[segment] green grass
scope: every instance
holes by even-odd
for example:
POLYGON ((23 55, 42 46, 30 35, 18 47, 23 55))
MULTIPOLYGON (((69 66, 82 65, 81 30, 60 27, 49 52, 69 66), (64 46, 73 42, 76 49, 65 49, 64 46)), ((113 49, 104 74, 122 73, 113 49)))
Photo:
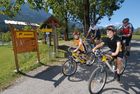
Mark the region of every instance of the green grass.
MULTIPOLYGON (((10 45, 6 46, 0 46, 0 89, 4 88, 11 84, 16 78, 20 76, 20 74, 17 74, 14 72, 15 68, 15 63, 13 50, 12 46, 8 46, 10 45)), ((36 52, 29 52, 31 53, 26 53, 18 54, 19 65, 21 70, 24 72, 27 72, 36 68, 39 66, 41 66, 41 64, 37 63, 37 56, 36 52)), ((57 54, 56 55, 55 57, 53 53, 52 55, 53 47, 52 45, 50 48, 46 45, 42 44, 39 45, 39 49, 40 55, 41 63, 45 64, 49 64, 50 61, 51 63, 55 61, 59 60, 59 58, 63 58, 64 56, 64 51, 59 50, 57 54), (58 58, 55 58, 56 57, 58 58)))
POLYGON ((136 40, 140 40, 140 35, 134 35, 133 34, 132 39, 136 40))

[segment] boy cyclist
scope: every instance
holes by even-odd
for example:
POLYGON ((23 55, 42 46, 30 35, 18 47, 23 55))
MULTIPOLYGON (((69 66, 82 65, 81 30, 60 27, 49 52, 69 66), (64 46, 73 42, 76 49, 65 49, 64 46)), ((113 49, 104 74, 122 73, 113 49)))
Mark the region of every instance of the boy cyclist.
POLYGON ((73 44, 74 48, 73 52, 77 53, 78 56, 85 61, 84 64, 85 62, 88 66, 90 63, 87 59, 86 54, 86 49, 82 39, 80 37, 80 33, 78 31, 74 31, 73 34, 74 39, 73 44), (87 61, 88 61, 88 62, 87 63, 87 61))
POLYGON ((111 26, 108 26, 106 32, 107 30, 107 37, 108 38, 104 39, 103 40, 100 44, 96 45, 93 49, 93 51, 94 53, 96 49, 100 48, 105 45, 106 45, 110 48, 111 52, 110 55, 114 57, 116 61, 115 60, 116 66, 116 73, 115 74, 118 81, 120 81, 120 76, 122 68, 122 65, 123 61, 122 63, 123 57, 123 48, 122 43, 120 39, 116 34, 116 31, 114 26, 113 25, 109 25, 111 26))

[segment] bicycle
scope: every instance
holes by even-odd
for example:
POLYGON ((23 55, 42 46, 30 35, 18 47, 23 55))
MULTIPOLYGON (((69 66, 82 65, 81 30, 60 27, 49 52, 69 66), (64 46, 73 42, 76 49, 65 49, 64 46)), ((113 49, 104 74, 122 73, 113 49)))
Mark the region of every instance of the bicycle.
POLYGON ((86 62, 91 63, 88 65, 92 65, 95 61, 95 54, 91 51, 93 50, 89 50, 85 52, 87 53, 80 54, 80 55, 72 51, 74 49, 70 48, 68 50, 68 60, 66 60, 66 61, 62 66, 62 73, 67 76, 71 76, 72 75, 76 72, 77 68, 77 63, 84 64, 86 64, 86 62), (83 56, 81 55, 85 55, 86 59, 86 60, 82 58, 83 56))
MULTIPOLYGON (((98 64, 97 68, 93 71, 90 77, 88 87, 90 93, 92 94, 96 94, 100 92, 101 92, 101 91, 104 87, 106 83, 107 77, 107 70, 109 70, 113 73, 115 74, 116 70, 115 69, 115 61, 112 56, 106 54, 106 52, 101 51, 103 50, 98 50, 94 52, 96 53, 95 54, 98 58, 97 57, 98 61, 97 59, 98 64)), ((127 61, 125 57, 123 58, 123 62, 122 66, 123 65, 122 69, 121 74, 122 75, 124 71, 126 66, 125 65, 125 64, 127 61)))

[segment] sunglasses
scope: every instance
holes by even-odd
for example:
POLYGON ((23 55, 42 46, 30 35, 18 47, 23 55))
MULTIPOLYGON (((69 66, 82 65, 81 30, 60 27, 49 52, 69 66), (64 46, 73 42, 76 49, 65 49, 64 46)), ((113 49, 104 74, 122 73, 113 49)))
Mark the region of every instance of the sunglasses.
POLYGON ((107 30, 115 32, 114 31, 114 30, 110 28, 109 28, 107 30))

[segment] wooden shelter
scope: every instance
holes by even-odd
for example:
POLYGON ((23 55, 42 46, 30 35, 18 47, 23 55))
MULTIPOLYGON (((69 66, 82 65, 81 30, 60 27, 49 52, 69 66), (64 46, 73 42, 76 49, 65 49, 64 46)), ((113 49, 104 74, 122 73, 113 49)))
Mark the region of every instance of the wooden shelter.
MULTIPOLYGON (((46 20, 45 20, 41 26, 40 25, 40 29, 48 28, 52 28, 52 32, 50 32, 49 37, 49 42, 50 44, 48 45, 51 45, 51 40, 53 37, 54 47, 54 51, 55 53, 58 47, 58 35, 56 31, 56 27, 57 29, 60 25, 60 23, 58 19, 55 18, 57 17, 51 16, 46 20)), ((46 35, 44 32, 44 36, 45 42, 46 40, 46 36, 45 35, 46 35)))

